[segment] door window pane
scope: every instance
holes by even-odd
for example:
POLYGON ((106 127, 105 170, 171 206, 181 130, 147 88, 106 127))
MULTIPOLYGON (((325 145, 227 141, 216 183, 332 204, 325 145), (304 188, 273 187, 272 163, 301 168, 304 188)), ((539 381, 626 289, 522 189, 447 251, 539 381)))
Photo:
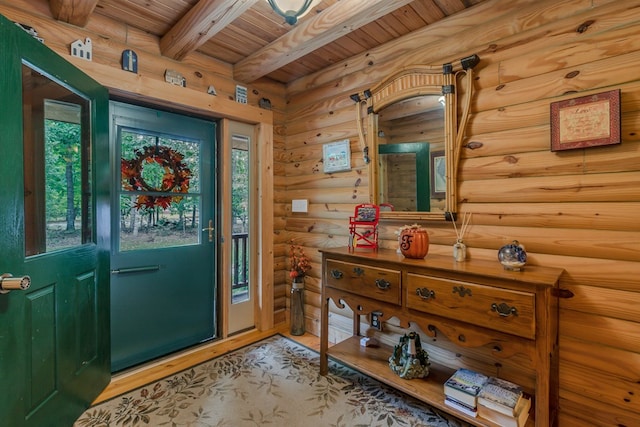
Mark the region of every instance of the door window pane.
POLYGON ((249 139, 235 134, 232 138, 233 145, 232 150, 232 268, 232 305, 250 300, 249 271, 249 187, 250 183, 249 168, 249 139))
POLYGON ((73 247, 92 241, 91 214, 91 173, 90 169, 91 139, 89 122, 90 106, 88 101, 38 71, 23 64, 23 103, 25 250, 27 256, 40 254, 73 247))
POLYGON ((154 249, 196 244, 200 243, 201 235, 200 207, 201 203, 200 182, 200 146, 199 142, 169 137, 142 130, 121 128, 119 134, 121 153, 120 217, 119 251, 154 249))

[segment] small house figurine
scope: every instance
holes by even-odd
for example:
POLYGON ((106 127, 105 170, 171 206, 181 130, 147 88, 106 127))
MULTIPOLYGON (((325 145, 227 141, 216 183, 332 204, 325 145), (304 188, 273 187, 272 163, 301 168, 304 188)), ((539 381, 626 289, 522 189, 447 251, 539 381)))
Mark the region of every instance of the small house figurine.
POLYGON ((186 87, 186 79, 178 72, 174 70, 167 69, 166 71, 165 69, 165 81, 174 85, 183 86, 181 87, 186 87))
POLYGON ((92 43, 91 39, 87 37, 83 43, 80 39, 75 41, 71 43, 70 52, 71 56, 77 57, 88 61, 92 61, 92 43))

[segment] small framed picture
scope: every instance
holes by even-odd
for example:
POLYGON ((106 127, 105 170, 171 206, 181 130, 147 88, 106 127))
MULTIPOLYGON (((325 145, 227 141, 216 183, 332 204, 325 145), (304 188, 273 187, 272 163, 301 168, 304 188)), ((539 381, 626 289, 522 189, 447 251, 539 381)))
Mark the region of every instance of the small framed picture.
POLYGON ((620 102, 620 90, 614 90, 551 103, 551 151, 557 151, 615 144, 621 143, 620 102))
POLYGON ((446 163, 444 150, 437 151, 430 152, 430 172, 431 180, 430 185, 431 193, 431 197, 435 199, 441 199, 445 198, 446 192, 446 163))
POLYGON ((351 170, 350 149, 350 142, 348 138, 344 140, 330 143, 323 145, 323 157, 324 173, 327 173, 351 170))

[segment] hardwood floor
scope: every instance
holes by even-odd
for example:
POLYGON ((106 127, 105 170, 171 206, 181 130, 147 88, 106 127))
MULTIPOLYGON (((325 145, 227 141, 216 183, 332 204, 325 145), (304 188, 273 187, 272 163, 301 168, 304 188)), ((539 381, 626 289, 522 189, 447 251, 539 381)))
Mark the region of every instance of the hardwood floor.
POLYGON ((291 336, 287 324, 265 331, 251 330, 225 339, 204 344, 169 356, 114 375, 109 385, 95 400, 94 405, 124 393, 206 361, 217 356, 261 340, 275 334, 286 336, 314 350, 319 351, 319 337, 306 333, 302 336, 291 336))

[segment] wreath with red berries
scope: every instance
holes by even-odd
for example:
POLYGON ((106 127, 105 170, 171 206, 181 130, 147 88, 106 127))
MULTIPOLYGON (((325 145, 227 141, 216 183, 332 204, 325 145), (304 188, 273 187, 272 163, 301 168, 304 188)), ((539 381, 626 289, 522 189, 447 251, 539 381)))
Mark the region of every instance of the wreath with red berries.
MULTIPOLYGON (((169 193, 187 193, 192 173, 187 165, 183 160, 185 155, 167 146, 146 146, 135 151, 135 157, 128 160, 121 158, 121 175, 124 190, 135 191, 169 193), (164 172, 159 189, 147 183, 141 174, 145 164, 155 163, 162 167, 164 172)), ((168 208, 172 202, 179 202, 183 196, 176 196, 164 195, 160 196, 152 195, 137 195, 135 209, 160 207, 164 209, 168 208)))

